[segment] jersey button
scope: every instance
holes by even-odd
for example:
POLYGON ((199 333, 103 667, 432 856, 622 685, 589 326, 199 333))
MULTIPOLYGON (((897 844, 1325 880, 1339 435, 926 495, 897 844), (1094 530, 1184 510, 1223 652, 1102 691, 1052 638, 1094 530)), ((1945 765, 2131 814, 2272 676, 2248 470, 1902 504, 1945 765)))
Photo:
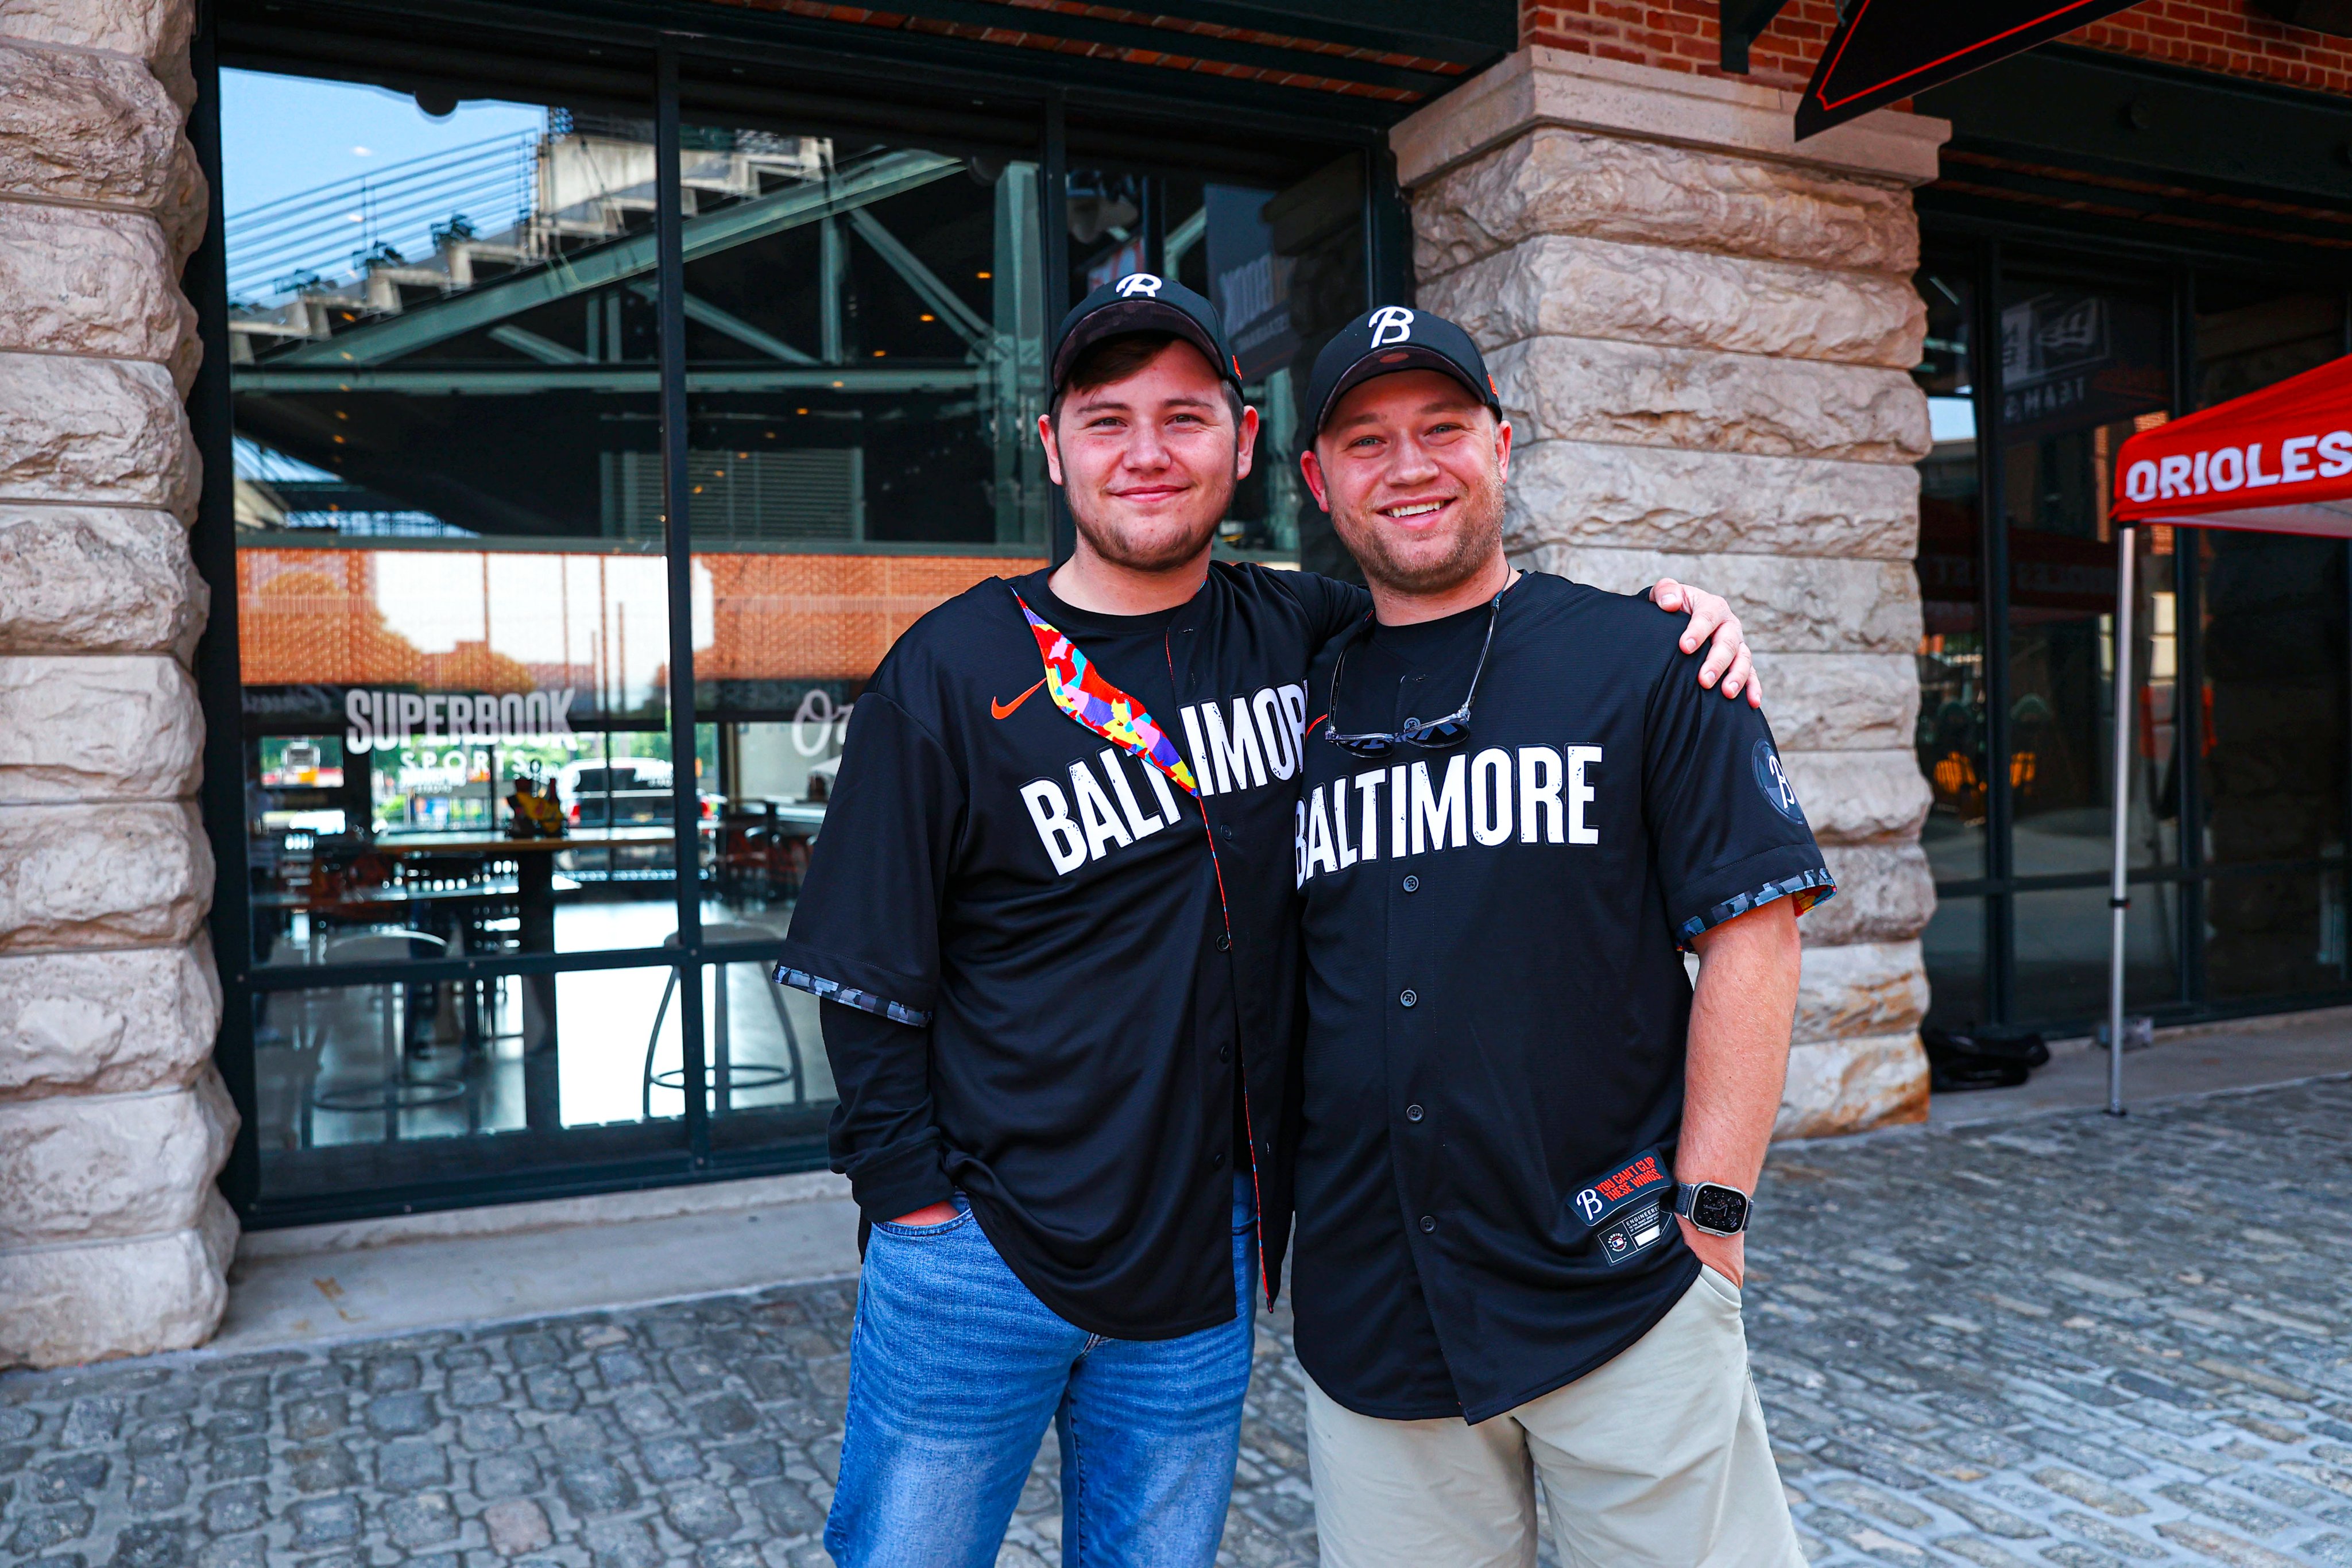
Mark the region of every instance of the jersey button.
POLYGON ((1211 1163, 1213 1168, 1222 1169, 1225 1164, 1226 1156, 1223 1151, 1213 1153, 1211 1163))
POLYGON ((1418 1001, 1417 994, 1414 990, 1408 988, 1402 992, 1399 998, 1401 1005, 1409 1009, 1414 1007, 1418 1001))
POLYGON ((1417 1103, 1412 1103, 1406 1107, 1405 1114, 1408 1120, 1414 1123, 1419 1123, 1423 1119, 1424 1113, 1423 1107, 1417 1103))
POLYGON ((1221 1045, 1218 1050, 1218 1060, 1222 1062, 1231 1061, 1232 1049, 1229 1045, 1221 1045))
POLYGON ((1433 1216, 1424 1215, 1421 1218, 1419 1222, 1421 1229, 1425 1233, 1433 1233, 1436 1228, 1437 1222, 1433 1216))
POLYGON ((1215 945, 1220 952, 1229 951, 1233 946, 1233 941, 1230 935, 1220 935, 1215 945))
POLYGON ((1233 839, 1234 833, 1231 824, 1220 824, 1218 831, 1220 837, 1229 841, 1233 839))
POLYGON ((1417 892, 1421 884, 1419 877, 1415 874, 1409 874, 1403 880, 1402 884, 1404 892, 1410 894, 1417 892))

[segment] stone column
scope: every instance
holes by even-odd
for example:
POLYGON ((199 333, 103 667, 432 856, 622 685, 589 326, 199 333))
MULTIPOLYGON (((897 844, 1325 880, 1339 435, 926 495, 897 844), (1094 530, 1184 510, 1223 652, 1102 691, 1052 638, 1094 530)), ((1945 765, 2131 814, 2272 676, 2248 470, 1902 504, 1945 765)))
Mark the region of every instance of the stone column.
POLYGON ((207 604, 186 543, 197 494, 197 463, 183 403, 200 353, 194 316, 176 280, 205 225, 205 189, 182 124, 194 95, 187 57, 192 0, 0 0, 0 1364, 55 1364, 188 1346, 206 1339, 219 1320, 236 1222, 213 1185, 238 1121, 209 1058, 219 1017, 219 988, 203 931, 215 871, 195 806, 203 725, 189 664, 207 604))
POLYGON ((1928 998, 1917 937, 1933 909, 1932 883, 1916 839, 1931 798, 1910 749, 1916 713, 1917 462, 1930 444, 1925 399, 1906 372, 1919 360, 1926 316, 1911 283, 1918 246, 1909 188, 1934 179, 1945 122, 1883 111, 1799 145, 1790 139, 1791 93, 1536 47, 1525 49, 1398 126, 1391 138, 1412 208, 1421 304, 1464 324, 1487 353, 1517 434, 1507 542, 1521 562, 1622 591, 1669 574, 1727 594, 1745 619, 1765 679, 1768 716, 1840 891, 1804 921, 1804 979, 1779 1136, 1812 1136, 1925 1118, 1927 1072, 1916 1030, 1928 998))

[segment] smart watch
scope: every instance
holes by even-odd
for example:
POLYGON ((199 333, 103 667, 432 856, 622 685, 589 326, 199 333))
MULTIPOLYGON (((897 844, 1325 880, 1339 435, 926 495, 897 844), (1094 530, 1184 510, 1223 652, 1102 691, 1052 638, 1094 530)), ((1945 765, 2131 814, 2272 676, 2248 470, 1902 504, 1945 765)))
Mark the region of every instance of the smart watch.
POLYGON ((1755 1207, 1749 1196, 1737 1188, 1721 1184, 1704 1182, 1677 1184, 1675 1207, 1676 1216, 1689 1219, 1697 1229, 1717 1236, 1737 1236, 1748 1228, 1755 1207))

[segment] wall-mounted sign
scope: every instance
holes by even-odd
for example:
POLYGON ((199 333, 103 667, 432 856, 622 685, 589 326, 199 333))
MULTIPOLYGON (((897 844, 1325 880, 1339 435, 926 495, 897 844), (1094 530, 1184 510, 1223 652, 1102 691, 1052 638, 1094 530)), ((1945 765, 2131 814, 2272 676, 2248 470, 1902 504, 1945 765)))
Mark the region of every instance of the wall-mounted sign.
POLYGON ((574 691, 491 694, 431 694, 353 687, 344 693, 347 750, 356 753, 405 747, 493 740, 562 740, 573 734, 568 720, 574 691))
POLYGON ((1948 0, 1856 0, 1832 36, 1795 114, 1795 137, 1804 139, 1880 106, 1902 99, 2128 7, 2135 0, 1972 0, 1962 5, 1948 0))

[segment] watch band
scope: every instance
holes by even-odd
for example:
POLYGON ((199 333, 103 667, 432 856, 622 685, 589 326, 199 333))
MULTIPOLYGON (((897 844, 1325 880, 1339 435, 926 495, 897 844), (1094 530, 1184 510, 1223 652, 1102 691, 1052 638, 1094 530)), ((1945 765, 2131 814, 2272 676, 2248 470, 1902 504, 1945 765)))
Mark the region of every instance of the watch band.
POLYGON ((1678 1217, 1691 1220, 1694 1226, 1705 1233, 1725 1237, 1741 1234, 1749 1227, 1755 1214, 1755 1202, 1750 1195, 1727 1184, 1710 1182, 1677 1183, 1675 1209, 1678 1217), (1702 1189, 1710 1189, 1737 1197, 1740 1207, 1738 1224, 1727 1229, 1702 1220, 1696 1212, 1702 1189))

